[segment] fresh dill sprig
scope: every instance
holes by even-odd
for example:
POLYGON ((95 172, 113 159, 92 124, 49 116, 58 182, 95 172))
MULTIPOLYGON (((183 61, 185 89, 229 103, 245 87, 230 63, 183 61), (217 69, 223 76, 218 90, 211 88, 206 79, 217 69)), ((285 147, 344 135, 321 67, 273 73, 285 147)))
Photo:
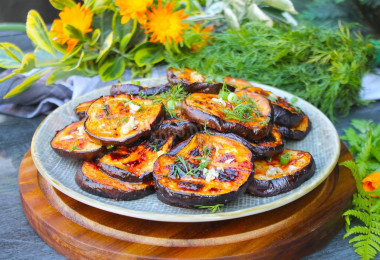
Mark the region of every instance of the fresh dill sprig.
POLYGON ((257 105, 253 99, 248 97, 239 97, 236 101, 235 103, 231 103, 234 105, 232 110, 229 108, 225 108, 221 110, 226 116, 227 119, 232 119, 237 120, 243 122, 250 122, 256 120, 257 117, 261 116, 261 114, 257 105), (252 113, 254 112, 255 116, 252 113))
POLYGON ((82 150, 82 148, 75 146, 77 145, 71 145, 73 146, 69 148, 68 151, 71 152, 75 151, 76 150, 82 150))
POLYGON ((195 159, 199 160, 199 168, 203 169, 208 167, 207 166, 210 164, 211 160, 210 157, 211 153, 211 149, 208 146, 204 145, 203 147, 203 151, 202 156, 195 157, 195 159))
POLYGON ((182 156, 177 156, 175 163, 172 167, 172 176, 173 174, 175 178, 179 178, 184 175, 199 177, 201 171, 200 167, 192 167, 192 165, 182 156))
POLYGON ((217 211, 221 212, 221 209, 219 209, 225 205, 223 204, 218 204, 209 206, 200 205, 196 205, 194 206, 200 209, 209 209, 207 210, 211 211, 212 214, 216 212, 217 211))

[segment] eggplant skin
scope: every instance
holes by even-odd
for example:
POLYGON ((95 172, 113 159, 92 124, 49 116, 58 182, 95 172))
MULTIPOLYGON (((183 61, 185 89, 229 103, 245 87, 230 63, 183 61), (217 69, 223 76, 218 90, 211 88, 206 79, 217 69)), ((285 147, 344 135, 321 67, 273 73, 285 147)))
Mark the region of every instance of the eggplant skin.
MULTIPOLYGON (((101 196, 99 197, 109 198, 117 200, 122 200, 126 201, 139 199, 151 194, 154 193, 155 190, 153 185, 146 185, 146 187, 142 189, 139 189, 126 191, 110 186, 100 183, 96 182, 85 176, 82 171, 83 163, 78 169, 75 176, 75 180, 78 186, 83 190, 94 195, 101 196)), ((118 182, 122 183, 121 181, 118 182)))
POLYGON ((202 131, 204 127, 196 123, 187 120, 169 119, 168 120, 164 120, 152 134, 153 137, 161 139, 166 139, 171 136, 175 136, 179 138, 185 138, 190 136, 196 133, 197 132, 202 131))
POLYGON ((158 180, 154 177, 154 184, 157 194, 157 198, 164 203, 168 204, 172 206, 180 207, 185 208, 197 208, 197 205, 208 206, 219 204, 226 204, 237 199, 240 196, 245 193, 248 187, 249 183, 253 181, 253 179, 251 176, 239 189, 225 194, 214 196, 198 195, 194 193, 182 193, 173 191, 161 185, 158 180))
POLYGON ((77 135, 77 130, 79 127, 83 127, 84 119, 70 124, 66 126, 57 132, 50 142, 52 148, 59 156, 71 159, 77 159, 86 161, 90 161, 98 157, 103 155, 106 149, 96 140, 90 137, 85 133, 79 137, 77 135), (74 146, 82 148, 70 151, 70 147, 74 146), (70 139, 63 140, 62 138, 67 136, 71 135, 70 139), (85 150, 86 146, 90 146, 92 149, 85 150))
MULTIPOLYGON (((218 94, 223 87, 223 83, 219 83, 215 81, 205 82, 207 78, 194 70, 187 68, 184 69, 184 73, 180 69, 170 68, 167 71, 167 78, 170 84, 174 85, 179 84, 187 91, 191 93, 199 93, 218 94)), ((227 84, 227 88, 231 91, 235 89, 227 84)))
POLYGON ((286 175, 282 177, 269 180, 266 180, 254 178, 253 182, 249 185, 248 189, 249 193, 255 196, 264 197, 268 197, 273 196, 287 192, 296 188, 309 179, 314 175, 316 169, 316 165, 314 160, 312 156, 311 157, 309 163, 298 171, 290 175, 286 175))
POLYGON ((282 136, 287 139, 298 140, 303 140, 311 130, 312 128, 312 124, 308 117, 305 114, 300 124, 295 127, 290 128, 285 126, 277 125, 278 129, 282 136))
POLYGON ((234 134, 226 134, 212 131, 198 133, 179 144, 168 153, 159 157, 155 164, 153 178, 158 199, 167 204, 174 206, 186 208, 197 208, 198 205, 208 206, 218 204, 225 204, 234 200, 241 195, 247 190, 249 184, 253 181, 254 171, 254 162, 252 153, 250 149, 250 143, 242 138, 234 134), (171 165, 175 162, 175 158, 179 155, 186 157, 186 155, 191 155, 193 159, 200 154, 196 151, 209 144, 212 150, 219 146, 215 152, 216 157, 212 157, 211 165, 220 165, 224 163, 228 166, 223 168, 224 175, 220 175, 214 180, 210 182, 206 181, 205 176, 188 178, 182 176, 178 178, 169 176, 171 165), (217 138, 209 140, 210 136, 217 138), (228 159, 232 159, 232 161, 225 163, 228 159), (235 146, 236 150, 230 148, 235 146), (222 148, 219 144, 223 144, 222 148), (234 173, 230 173, 231 169, 234 173), (248 154, 250 158, 248 161, 248 154))
POLYGON ((303 117, 303 113, 290 110, 276 104, 272 103, 274 114, 274 123, 277 124, 285 126, 291 127, 295 126, 299 124, 303 117))
POLYGON ((251 142, 253 149, 252 151, 256 159, 257 158, 261 158, 272 157, 283 152, 284 151, 285 143, 280 132, 278 130, 276 126, 273 126, 273 128, 269 135, 261 140, 255 142, 251 142))
POLYGON ((81 103, 80 104, 76 106, 75 111, 76 114, 80 120, 81 120, 87 117, 87 112, 86 114, 87 108, 96 100, 92 100, 88 101, 81 103))
POLYGON ((199 124, 207 124, 207 127, 214 129, 218 131, 226 133, 230 132, 251 140, 260 140, 265 137, 269 134, 273 126, 273 110, 270 103, 268 102, 269 107, 270 105, 269 121, 265 127, 261 127, 261 129, 251 129, 239 123, 227 121, 215 115, 212 115, 202 111, 202 110, 195 108, 187 103, 187 99, 185 99, 182 104, 182 113, 191 121, 195 122, 199 124))
POLYGON ((123 94, 134 95, 142 95, 151 96, 163 93, 169 91, 172 87, 168 84, 161 85, 153 87, 146 87, 133 84, 116 84, 111 87, 110 94, 113 95, 123 94))

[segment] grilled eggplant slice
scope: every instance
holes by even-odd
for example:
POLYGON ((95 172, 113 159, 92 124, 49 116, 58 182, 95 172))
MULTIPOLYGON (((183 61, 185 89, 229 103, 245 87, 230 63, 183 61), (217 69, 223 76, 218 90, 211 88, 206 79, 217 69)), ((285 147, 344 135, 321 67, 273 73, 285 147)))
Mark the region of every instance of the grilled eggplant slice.
POLYGON ((291 127, 291 128, 284 126, 278 126, 278 129, 281 134, 284 138, 295 140, 301 140, 305 138, 310 131, 312 127, 311 121, 309 120, 308 116, 304 114, 303 118, 299 124, 295 127, 291 127))
POLYGON ((162 122, 165 113, 164 106, 159 103, 155 103, 151 100, 143 99, 138 96, 132 96, 124 94, 113 96, 103 96, 93 102, 90 106, 87 111, 88 116, 85 122, 85 129, 89 135, 102 141, 106 145, 116 145, 129 144, 135 142, 140 138, 148 135, 162 122))
POLYGON ((168 84, 160 85, 161 86, 149 87, 132 84, 116 84, 111 87, 110 94, 113 95, 125 94, 132 95, 152 96, 155 95, 169 91, 172 87, 168 84))
POLYGON ((257 93, 267 98, 271 103, 273 107, 274 115, 274 123, 277 124, 286 126, 293 127, 299 124, 303 117, 303 112, 297 107, 287 101, 283 98, 276 95, 269 91, 266 91, 260 88, 254 86, 249 82, 242 79, 238 79, 229 77, 226 77, 222 80, 227 84, 234 86, 237 92, 252 92, 257 93))
POLYGON ((252 180, 254 171, 253 160, 253 155, 251 151, 249 142, 233 134, 225 134, 212 131, 208 132, 199 132, 180 144, 167 154, 161 155, 155 163, 153 176, 158 198, 165 203, 170 205, 188 208, 193 208, 199 205, 207 205, 224 204, 234 200, 245 191, 252 180))
POLYGON ((273 126, 272 130, 268 136, 263 139, 259 141, 253 142, 251 142, 253 149, 253 151, 255 158, 261 158, 272 157, 283 152, 285 144, 285 143, 281 135, 276 126, 273 126))
POLYGON ((113 178, 109 176, 100 170, 96 164, 92 162, 83 162, 83 163, 78 170, 75 177, 76 182, 80 188, 89 193, 103 197, 108 198, 112 198, 116 200, 133 200, 141 198, 153 193, 154 193, 154 187, 152 181, 147 183, 141 184, 133 184, 121 181, 113 178))
POLYGON ((164 120, 152 134, 153 137, 160 139, 165 139, 170 136, 175 136, 179 138, 183 138, 188 137, 195 133, 203 130, 202 126, 196 123, 186 120, 179 119, 175 119, 171 118, 173 119, 168 119, 164 120))
POLYGON ((259 140, 268 135, 272 128, 273 124, 273 119, 271 106, 268 100, 259 94, 251 93, 249 99, 247 95, 238 97, 241 101, 240 105, 235 106, 230 102, 218 98, 219 95, 198 93, 193 93, 183 101, 183 114, 192 121, 202 125, 206 124, 210 128, 214 129, 221 132, 231 132, 251 140, 259 140), (246 110, 239 110, 245 113, 240 113, 237 109, 238 106, 245 106, 246 110))
POLYGON ((79 119, 81 120, 87 117, 87 113, 86 112, 88 108, 94 101, 95 100, 91 100, 89 101, 88 101, 81 103, 75 108, 75 112, 79 119))
POLYGON ((102 170, 104 172, 110 176, 130 183, 144 183, 152 181, 152 175, 154 163, 160 155, 167 153, 173 147, 173 136, 166 140, 152 138, 149 140, 144 141, 139 145, 127 147, 128 146, 120 146, 114 151, 105 155, 98 160, 97 164, 102 170))
POLYGON ((51 141, 51 146, 55 152, 59 155, 63 157, 78 159, 87 160, 91 160, 98 156, 100 156, 104 150, 102 146, 101 142, 91 137, 85 132, 84 125, 84 120, 75 122, 63 128, 62 130, 58 131, 51 141))
MULTIPOLYGON (((223 87, 223 83, 219 83, 213 80, 208 80, 205 76, 201 74, 196 71, 189 68, 185 68, 184 71, 178 69, 172 68, 167 69, 167 78, 170 84, 174 85, 175 84, 181 84, 185 89, 187 91, 191 93, 201 93, 218 94, 223 87)), ((232 92, 233 87, 227 86, 232 92)))
POLYGON ((250 184, 248 189, 251 194, 256 196, 267 197, 276 195, 287 192, 299 186, 314 175, 316 166, 313 158, 310 153, 301 151, 286 149, 280 154, 272 158, 270 162, 267 160, 255 160, 255 172, 254 181, 250 184), (282 158, 286 158, 286 156, 290 156, 289 162, 285 165, 281 164, 282 158))

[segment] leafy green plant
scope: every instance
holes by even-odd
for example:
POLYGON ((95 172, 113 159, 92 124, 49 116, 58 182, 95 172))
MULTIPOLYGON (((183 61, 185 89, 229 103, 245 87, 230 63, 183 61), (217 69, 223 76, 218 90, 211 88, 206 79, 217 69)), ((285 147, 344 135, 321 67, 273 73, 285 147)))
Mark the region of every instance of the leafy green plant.
POLYGON ((0 80, 2 82, 20 73, 25 73, 37 68, 38 72, 30 76, 23 82, 8 93, 4 98, 9 98, 19 94, 28 88, 39 79, 48 74, 47 85, 68 77, 72 75, 81 75, 91 77, 98 74, 103 81, 118 80, 123 80, 123 74, 126 68, 130 68, 134 76, 143 76, 148 74, 154 65, 164 60, 166 51, 190 50, 196 43, 199 48, 206 44, 208 32, 202 31, 200 24, 195 27, 193 23, 185 20, 188 15, 184 13, 184 9, 176 9, 174 1, 164 1, 164 3, 146 0, 139 3, 116 0, 84 0, 77 3, 73 0, 49 0, 56 9, 61 10, 59 19, 55 19, 49 31, 38 12, 32 9, 28 14, 26 24, 26 33, 36 47, 33 53, 24 53, 16 45, 6 42, 0 43, 0 68, 9 69, 14 69, 10 75, 0 80), (176 22, 174 26, 169 25, 168 20, 176 22), (146 5, 144 11, 140 9, 146 5))
POLYGON ((380 171, 380 125, 376 125, 370 122, 361 120, 353 120, 352 125, 358 130, 358 134, 352 127, 348 129, 342 139, 349 143, 351 153, 356 156, 355 161, 346 161, 340 164, 351 170, 356 183, 357 191, 354 195, 353 202, 353 209, 348 210, 343 214, 346 221, 346 233, 343 238, 351 238, 348 243, 353 243, 356 253, 363 259, 374 259, 380 250, 380 199, 373 196, 380 196, 380 189, 369 192, 364 190, 363 181, 372 171, 380 171))
POLYGON ((247 23, 239 30, 231 30, 214 35, 214 42, 195 53, 184 53, 176 55, 172 55, 167 58, 171 65, 177 67, 189 67, 197 70, 204 74, 220 80, 224 76, 230 76, 254 81, 274 86, 291 92, 309 101, 319 108, 333 120, 338 114, 343 116, 348 114, 350 108, 354 105, 367 104, 359 99, 359 94, 361 87, 361 78, 364 73, 373 67, 376 51, 375 46, 359 34, 351 35, 348 29, 341 26, 338 31, 326 30, 316 27, 305 26, 290 30, 286 27, 276 27, 272 28, 258 23, 247 23))

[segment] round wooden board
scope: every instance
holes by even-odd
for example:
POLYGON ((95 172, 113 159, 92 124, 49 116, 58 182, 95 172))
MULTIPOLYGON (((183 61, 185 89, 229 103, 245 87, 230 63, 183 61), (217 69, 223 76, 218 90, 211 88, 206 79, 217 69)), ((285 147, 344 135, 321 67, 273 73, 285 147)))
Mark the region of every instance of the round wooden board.
MULTIPOLYGON (((19 176, 19 187, 22 203, 27 219, 38 235, 58 252, 69 258, 77 258, 90 259, 98 258, 107 259, 124 258, 133 259, 166 259, 170 258, 183 259, 192 258, 255 259, 266 258, 296 259, 307 255, 324 246, 342 227, 344 223, 342 212, 350 206, 352 195, 355 190, 355 183, 350 172, 347 168, 337 166, 328 178, 318 187, 308 194, 294 202, 271 211, 247 217, 225 221, 198 223, 180 223, 160 222, 144 220, 127 217, 104 211, 85 205, 63 194, 48 184, 38 173, 28 152, 20 165, 19 176)), ((339 162, 353 159, 343 143, 339 162)))

